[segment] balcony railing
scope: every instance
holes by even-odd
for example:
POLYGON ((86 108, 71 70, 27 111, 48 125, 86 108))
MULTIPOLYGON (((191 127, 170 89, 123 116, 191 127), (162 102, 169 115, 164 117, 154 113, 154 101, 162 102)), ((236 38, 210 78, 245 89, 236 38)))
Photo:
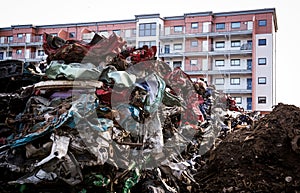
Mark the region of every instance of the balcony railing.
POLYGON ((47 55, 39 56, 37 52, 32 52, 28 54, 21 53, 23 54, 20 54, 14 53, 10 56, 5 56, 5 55, 1 58, 0 59, 1 60, 15 59, 19 60, 28 61, 41 61, 46 59, 47 57, 47 55))
POLYGON ((24 46, 26 42, 27 45, 41 45, 43 41, 42 37, 40 36, 32 36, 29 38, 24 37, 20 38, 16 38, 10 39, 7 37, 1 37, 0 40, 0 45, 9 46, 7 45, 12 46, 24 46))

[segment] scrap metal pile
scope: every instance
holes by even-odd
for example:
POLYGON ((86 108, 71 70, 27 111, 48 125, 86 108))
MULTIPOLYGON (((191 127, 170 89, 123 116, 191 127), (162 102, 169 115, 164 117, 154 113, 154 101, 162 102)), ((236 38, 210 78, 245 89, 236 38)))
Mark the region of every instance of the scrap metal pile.
POLYGON ((245 113, 226 95, 218 92, 203 80, 193 82, 188 75, 179 68, 172 69, 165 63, 156 59, 156 47, 127 47, 125 41, 114 33, 107 38, 97 35, 88 43, 77 40, 65 40, 45 33, 43 47, 48 57, 46 62, 24 68, 31 72, 35 82, 21 87, 13 92, 0 94, 1 111, 0 140, 0 148, 1 192, 144 192, 199 192, 201 186, 194 177, 205 165, 203 155, 215 148, 228 133, 239 128, 249 128, 255 121, 252 116, 245 113))

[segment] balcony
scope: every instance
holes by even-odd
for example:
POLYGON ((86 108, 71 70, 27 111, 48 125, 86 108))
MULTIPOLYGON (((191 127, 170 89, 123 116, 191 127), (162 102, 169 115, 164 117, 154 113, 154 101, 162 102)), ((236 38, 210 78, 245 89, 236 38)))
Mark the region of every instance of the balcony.
POLYGON ((32 52, 30 53, 25 55, 24 53, 20 54, 13 53, 12 56, 5 56, 2 58, 0 58, 0 60, 4 60, 13 59, 25 61, 30 62, 38 62, 46 59, 47 57, 47 55, 39 56, 37 52, 32 52))
POLYGON ((31 36, 29 39, 25 37, 19 38, 10 39, 7 37, 1 37, 0 43, 0 47, 25 47, 25 45, 28 46, 42 46, 43 42, 43 40, 41 36, 31 36))

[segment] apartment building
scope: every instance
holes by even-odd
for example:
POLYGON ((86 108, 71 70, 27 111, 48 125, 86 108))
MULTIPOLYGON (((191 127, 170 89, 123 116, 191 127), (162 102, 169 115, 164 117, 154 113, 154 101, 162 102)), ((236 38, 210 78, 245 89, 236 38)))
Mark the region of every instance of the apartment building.
POLYGON ((269 112, 276 101, 275 85, 276 61, 276 33, 278 29, 275 7, 266 9, 247 10, 215 13, 210 12, 187 13, 180 16, 162 17, 158 14, 135 15, 134 19, 127 20, 105 21, 82 23, 60 24, 33 26, 35 25, 14 25, 4 28, 0 28, 0 60, 13 59, 19 59, 26 62, 44 60, 46 56, 42 47, 42 38, 44 32, 66 39, 77 39, 89 42, 96 33, 105 36, 115 33, 127 40, 127 45, 139 47, 146 45, 150 46, 154 45, 158 47, 157 57, 167 63, 172 67, 180 67, 195 80, 202 78, 221 92, 227 93, 235 99, 238 105, 249 111, 269 112))

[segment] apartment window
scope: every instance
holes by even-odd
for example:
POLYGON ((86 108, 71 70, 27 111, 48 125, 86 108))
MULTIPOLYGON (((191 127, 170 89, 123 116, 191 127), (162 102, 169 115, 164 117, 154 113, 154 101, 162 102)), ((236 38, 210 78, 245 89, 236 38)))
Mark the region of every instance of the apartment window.
POLYGON ((258 104, 265 104, 266 102, 266 97, 258 97, 258 104))
POLYGON ((13 36, 8 36, 7 39, 8 39, 8 43, 13 42, 13 36))
POLYGON ((215 66, 218 67, 224 66, 225 64, 224 60, 216 60, 215 62, 215 66))
POLYGON ((240 28, 241 23, 239 22, 232 22, 231 25, 232 30, 233 29, 240 28))
POLYGON ((12 57, 12 51, 8 51, 7 53, 6 51, 6 57, 12 57))
POLYGON ((224 78, 215 78, 215 84, 218 85, 224 85, 224 78))
POLYGON ((240 66, 240 59, 231 59, 231 66, 240 66))
POLYGON ((182 44, 174 44, 174 50, 182 50, 182 44))
POLYGON ((121 30, 113 30, 113 34, 114 32, 115 34, 120 36, 121 32, 121 30))
POLYGON ((266 84, 266 77, 258 77, 258 84, 266 84))
POLYGON ((266 45, 266 39, 260 39, 259 38, 258 43, 259 46, 266 45))
POLYGON ((174 26, 174 32, 182 32, 183 31, 183 27, 181 26, 174 26))
POLYGON ((242 97, 232 97, 233 100, 235 100, 236 104, 242 104, 242 97))
POLYGON ((136 35, 136 29, 132 29, 132 34, 135 35, 136 35))
POLYGON ((38 56, 44 56, 45 55, 44 50, 38 50, 38 56))
POLYGON ((23 35, 24 34, 21 33, 17 34, 17 38, 20 39, 24 38, 23 37, 23 35))
POLYGON ((259 20, 258 22, 258 26, 266 26, 267 24, 267 20, 259 20))
POLYGON ((143 37, 144 36, 156 36, 156 23, 145 23, 143 24, 139 24, 139 36, 143 37))
POLYGON ((22 54, 22 50, 21 49, 17 49, 16 52, 17 55, 21 55, 22 54))
POLYGON ((191 28, 193 29, 197 29, 198 27, 198 22, 194 22, 192 23, 191 24, 191 28))
POLYGON ((190 65, 197 65, 198 64, 198 60, 196 60, 192 59, 191 61, 190 59, 190 65))
POLYGON ((75 34, 76 36, 75 32, 70 32, 69 34, 69 38, 75 38, 75 34))
POLYGON ((54 36, 58 36, 58 34, 56 33, 51 33, 50 35, 54 36))
POLYGON ((226 29, 225 28, 225 23, 217 23, 216 26, 216 30, 226 29))
POLYGON ((198 41, 191 41, 191 47, 197 47, 198 45, 198 41))
POLYGON ((231 78, 230 80, 230 84, 233 85, 240 85, 240 78, 231 78))
POLYGON ((215 48, 225 48, 225 42, 224 41, 220 41, 215 43, 215 48))
POLYGON ((182 65, 182 61, 174 61, 173 64, 173 68, 175 68, 180 67, 180 69, 182 65))
POLYGON ((139 47, 141 48, 146 45, 146 46, 151 47, 156 45, 156 41, 139 41, 139 47))
POLYGON ((241 47, 241 43, 240 40, 234 40, 236 41, 231 41, 231 47, 241 47))
POLYGON ((267 58, 258 58, 258 65, 266 65, 266 61, 267 63, 266 59, 267 58))

